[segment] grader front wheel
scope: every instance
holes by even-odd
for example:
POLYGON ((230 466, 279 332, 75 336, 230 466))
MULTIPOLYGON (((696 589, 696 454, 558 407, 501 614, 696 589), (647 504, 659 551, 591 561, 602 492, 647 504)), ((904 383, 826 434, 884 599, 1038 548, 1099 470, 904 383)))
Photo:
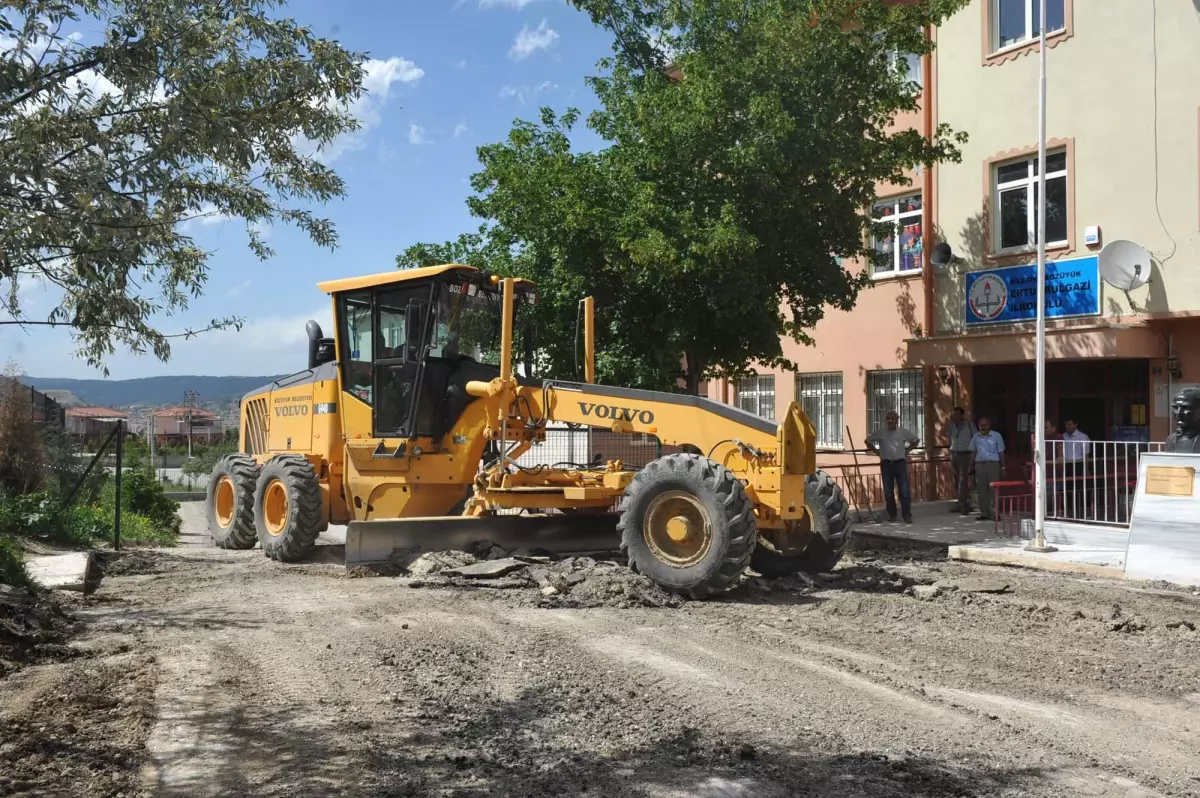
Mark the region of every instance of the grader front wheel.
POLYGON ((658 458, 640 471, 623 494, 618 529, 631 567, 665 589, 699 600, 726 589, 744 570, 755 547, 756 529, 752 506, 742 485, 727 468, 700 455, 681 453, 658 458))
POLYGON ((319 484, 311 464, 306 458, 296 455, 280 455, 273 458, 263 467, 258 479, 254 502, 255 526, 265 555, 279 561, 292 562, 300 559, 312 550, 321 529, 321 497, 319 484))
POLYGON ((806 519, 783 530, 762 530, 750 563, 753 569, 768 578, 780 578, 799 572, 815 574, 831 571, 841 558, 851 539, 851 525, 848 503, 841 489, 827 473, 819 471, 808 476, 805 487, 805 500, 808 511, 806 519))

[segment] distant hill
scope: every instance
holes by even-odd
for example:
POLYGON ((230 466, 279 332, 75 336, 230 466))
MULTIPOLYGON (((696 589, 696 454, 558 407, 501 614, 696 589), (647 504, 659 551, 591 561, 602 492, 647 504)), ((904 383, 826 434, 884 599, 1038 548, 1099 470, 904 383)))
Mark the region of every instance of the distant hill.
POLYGON ((88 404, 68 390, 54 390, 48 389, 41 392, 64 408, 80 407, 88 404))
POLYGON ((123 407, 133 405, 149 405, 182 404, 185 390, 197 391, 200 403, 221 402, 230 399, 237 398, 276 379, 281 375, 271 376, 168 376, 123 380, 88 380, 56 378, 23 377, 22 382, 44 392, 53 391, 68 391, 86 404, 110 407, 123 407))

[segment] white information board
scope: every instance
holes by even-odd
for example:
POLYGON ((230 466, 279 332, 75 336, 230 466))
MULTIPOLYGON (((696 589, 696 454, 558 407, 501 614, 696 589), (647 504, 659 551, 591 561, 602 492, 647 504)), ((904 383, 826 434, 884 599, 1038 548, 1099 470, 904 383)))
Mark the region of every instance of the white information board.
POLYGON ((1200 454, 1146 453, 1140 458, 1138 479, 1129 533, 1125 569, 1127 578, 1143 580, 1161 580, 1184 585, 1200 585, 1200 454))

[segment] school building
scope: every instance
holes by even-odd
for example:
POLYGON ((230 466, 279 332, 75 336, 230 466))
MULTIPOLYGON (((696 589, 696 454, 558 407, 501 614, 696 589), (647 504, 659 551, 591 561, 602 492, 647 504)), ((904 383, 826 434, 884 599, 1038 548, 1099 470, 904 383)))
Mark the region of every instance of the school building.
MULTIPOLYGON (((798 367, 796 373, 764 370, 751 380, 710 382, 708 395, 769 417, 796 398, 817 425, 822 463, 843 463, 890 409, 931 448, 947 444, 937 435, 953 405, 964 405, 972 417, 987 415, 1009 443, 1012 471, 1030 457, 1034 397, 1038 63, 1037 0, 976 0, 931 33, 937 50, 918 62, 922 110, 895 123, 927 132, 942 122, 969 134, 960 162, 915 171, 912 186, 881 188, 873 213, 896 231, 874 245, 886 258, 851 312, 831 311, 815 329, 811 348, 785 340, 785 353, 798 367), (955 258, 939 268, 928 257, 941 241, 950 245, 955 258)), ((1047 0, 1047 71, 1047 418, 1073 417, 1092 440, 1161 441, 1169 434, 1169 399, 1183 386, 1200 383, 1200 81, 1200 7, 1191 2, 1152 3, 1123 0, 1047 0), (1097 258, 1105 243, 1131 240, 1151 253, 1149 283, 1128 290, 1099 279, 1097 258)))

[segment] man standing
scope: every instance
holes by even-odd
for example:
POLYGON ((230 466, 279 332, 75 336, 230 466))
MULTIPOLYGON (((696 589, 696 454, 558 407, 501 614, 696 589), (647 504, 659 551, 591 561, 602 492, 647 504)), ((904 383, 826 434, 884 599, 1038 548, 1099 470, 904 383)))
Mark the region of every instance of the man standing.
POLYGON ((1086 479, 1085 470, 1085 463, 1090 447, 1090 438, 1079 429, 1077 423, 1072 419, 1065 419, 1065 430, 1062 436, 1063 443, 1065 475, 1069 482, 1069 493, 1072 500, 1067 514, 1073 518, 1079 518, 1082 511, 1085 498, 1084 483, 1086 479))
MULTIPOLYGON (((1063 438, 1055 422, 1047 419, 1045 423, 1045 437, 1046 445, 1045 449, 1046 465, 1047 491, 1048 510, 1049 514, 1058 514, 1062 512, 1063 495, 1062 470, 1062 442, 1063 438)), ((1036 447, 1036 441, 1031 439, 1031 450, 1036 447)))
POLYGON ((971 441, 976 432, 975 425, 967 419, 965 411, 962 407, 955 407, 942 434, 949 440, 951 472, 957 499, 955 507, 960 514, 967 515, 971 511, 969 495, 969 479, 971 448, 971 441))
POLYGON ((1005 446, 1002 436, 990 428, 990 419, 981 416, 978 423, 978 431, 971 440, 971 470, 975 475, 979 497, 980 513, 978 520, 993 520, 995 511, 993 489, 991 483, 999 480, 1002 472, 1005 446))
POLYGON ((899 426, 898 414, 892 410, 886 414, 886 428, 872 432, 866 437, 866 444, 874 453, 880 457, 882 478, 887 512, 890 521, 895 522, 897 515, 896 503, 894 495, 895 489, 899 487, 901 513, 905 523, 912 523, 910 486, 907 471, 907 454, 920 443, 912 432, 899 426))

